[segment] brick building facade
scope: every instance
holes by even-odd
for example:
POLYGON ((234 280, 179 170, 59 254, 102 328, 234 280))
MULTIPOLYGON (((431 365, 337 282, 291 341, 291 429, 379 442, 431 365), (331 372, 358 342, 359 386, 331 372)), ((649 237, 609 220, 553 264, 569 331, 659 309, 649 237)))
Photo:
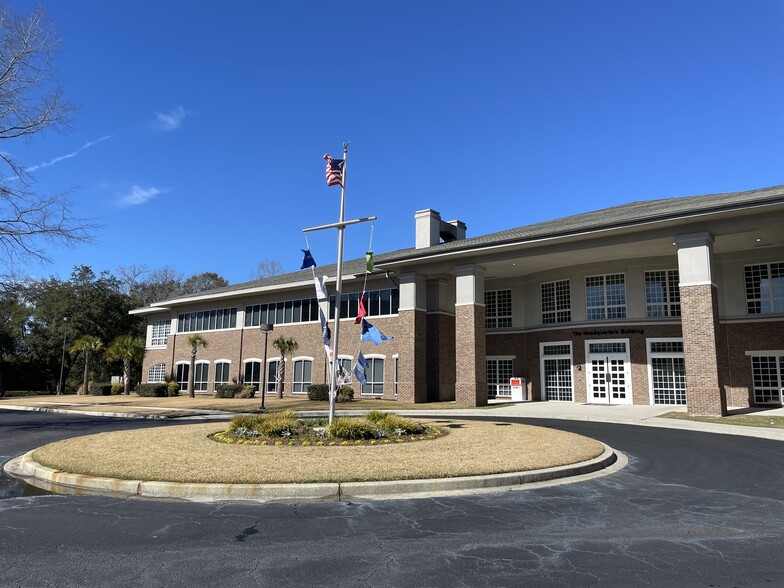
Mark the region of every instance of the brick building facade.
MULTIPOLYGON (((591 403, 687 405, 690 414, 725 415, 728 406, 781 405, 784 386, 784 186, 751 191, 638 202, 468 239, 462 221, 443 222, 435 210, 416 212, 414 248, 376 255, 375 270, 367 279, 369 321, 392 338, 378 346, 361 340, 354 318, 365 279, 363 259, 345 262, 339 359, 347 367, 354 366, 360 349, 370 364, 368 385, 353 384, 358 394, 419 403, 451 399, 464 406, 485 405, 489 399, 510 397, 509 377, 525 377, 527 399, 591 403)), ((145 382, 174 379, 187 386, 190 352, 187 336, 199 332, 209 343, 197 353, 196 392, 211 394, 217 384, 233 382, 260 383, 267 373, 268 392, 273 390, 278 353, 270 344, 265 367, 261 323, 275 324, 270 342, 280 334, 298 341, 299 350, 285 361, 284 395, 305 394, 308 384, 326 382, 327 370, 311 269, 160 302, 132 312, 148 318, 147 350, 143 369, 145 382)), ((335 266, 315 268, 318 274, 334 281, 335 266)))

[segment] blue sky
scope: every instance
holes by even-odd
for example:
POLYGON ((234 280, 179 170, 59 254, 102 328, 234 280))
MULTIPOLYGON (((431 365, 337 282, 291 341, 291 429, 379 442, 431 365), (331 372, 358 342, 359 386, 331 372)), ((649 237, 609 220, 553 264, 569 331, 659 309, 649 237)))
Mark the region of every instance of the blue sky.
MULTIPOLYGON (((120 265, 172 266, 184 275, 213 270, 234 283, 247 281, 260 259, 278 259, 287 271, 298 270, 305 244, 301 229, 337 221, 340 189, 325 186, 323 153, 340 156, 343 141, 350 141, 346 218, 377 215, 372 246, 377 253, 414 246, 414 211, 434 207, 446 220, 463 219, 471 236, 638 200, 741 190, 784 184, 784 4, 777 0, 726 1, 584 1, 394 2, 228 1, 219 5, 196 2, 106 2, 71 0, 43 3, 63 39, 56 67, 64 94, 80 108, 68 133, 48 133, 30 143, 3 146, 35 171, 36 189, 51 192, 68 188, 77 213, 100 224, 93 244, 70 249, 48 249, 52 264, 28 266, 31 276, 67 275, 77 263, 113 271, 120 265)), ((313 257, 322 265, 336 261, 336 231, 309 235, 313 257)), ((369 225, 347 229, 345 258, 362 257, 369 242, 369 225)), ((15 1, 16 11, 30 9, 32 3, 15 1)))

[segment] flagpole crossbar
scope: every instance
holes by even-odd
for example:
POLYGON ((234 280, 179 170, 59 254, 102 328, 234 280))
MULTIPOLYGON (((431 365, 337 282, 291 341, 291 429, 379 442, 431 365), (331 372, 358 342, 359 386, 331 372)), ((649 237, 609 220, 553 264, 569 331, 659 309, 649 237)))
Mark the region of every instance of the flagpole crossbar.
POLYGON ((344 228, 348 226, 360 223, 373 221, 378 220, 376 216, 362 218, 346 221, 324 225, 319 226, 310 228, 302 229, 303 233, 306 233, 321 230, 333 228, 344 228))

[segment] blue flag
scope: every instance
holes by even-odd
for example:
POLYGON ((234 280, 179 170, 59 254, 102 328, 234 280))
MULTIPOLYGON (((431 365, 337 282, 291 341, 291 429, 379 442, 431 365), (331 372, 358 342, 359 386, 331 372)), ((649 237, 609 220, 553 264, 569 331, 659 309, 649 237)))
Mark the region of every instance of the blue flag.
POLYGON ((377 328, 367 321, 363 319, 362 321, 361 340, 373 342, 375 345, 379 345, 384 341, 392 339, 394 337, 389 337, 385 335, 377 328))
POLYGON ((304 258, 300 269, 306 269, 312 267, 316 267, 317 265, 309 249, 307 250, 301 250, 304 254, 304 258))
POLYGON ((360 350, 357 360, 353 370, 356 376, 358 381, 363 385, 367 385, 366 375, 366 371, 369 367, 367 362, 364 357, 364 356, 360 350))

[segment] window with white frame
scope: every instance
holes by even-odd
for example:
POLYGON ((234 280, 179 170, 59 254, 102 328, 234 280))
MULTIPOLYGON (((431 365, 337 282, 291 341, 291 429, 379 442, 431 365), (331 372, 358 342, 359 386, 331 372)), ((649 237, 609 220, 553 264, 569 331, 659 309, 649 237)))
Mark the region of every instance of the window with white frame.
POLYGON ((553 343, 541 343, 540 348, 542 379, 545 400, 552 401, 573 401, 572 354, 572 342, 555 342, 553 343))
POLYGON ((147 376, 147 383, 163 383, 165 380, 165 363, 160 363, 152 366, 148 369, 147 376))
POLYGON ((176 366, 175 376, 175 380, 178 384, 181 391, 188 391, 189 367, 189 363, 178 363, 176 366))
POLYGON ((681 316, 681 311, 679 285, 679 270, 654 270, 656 271, 645 271, 646 313, 648 317, 676 317, 681 316))
POLYGON ((399 370, 399 355, 393 356, 394 360, 394 397, 398 397, 398 392, 399 370))
POLYGON ((203 311, 197 311, 178 314, 178 320, 177 329, 178 333, 218 330, 232 328, 236 328, 237 308, 223 308, 203 311))
POLYGON ((784 313, 784 262, 750 265, 744 267, 747 310, 747 314, 761 314, 784 313))
POLYGON ((626 318, 626 305, 625 278, 624 274, 608 274, 610 275, 590 276, 585 278, 586 290, 586 305, 587 309, 586 316, 587 320, 609 320, 626 318))
POLYGON ((751 356, 754 399, 755 404, 781 404, 784 400, 784 351, 769 355, 751 356))
POLYGON ((382 395, 384 390, 384 358, 376 357, 366 357, 368 367, 365 373, 367 383, 362 386, 362 394, 367 394, 382 395))
POLYGON ((195 364, 194 375, 194 392, 206 392, 208 388, 209 366, 209 362, 198 362, 195 364))
POLYGON ((486 360, 486 376, 489 398, 506 397, 511 397, 511 389, 510 380, 513 376, 513 358, 506 357, 502 358, 496 358, 488 357, 486 360))
POLYGON ((542 324, 553 324, 567 322, 571 321, 570 280, 562 280, 541 284, 542 324))
POLYGON ((511 290, 498 290, 494 291, 485 291, 485 327, 488 329, 512 327, 512 299, 511 290))
POLYGON ((312 382, 312 359, 295 359, 293 367, 293 385, 292 392, 301 394, 308 392, 308 388, 312 382))
POLYGON ((220 385, 229 383, 230 366, 230 362, 226 361, 215 361, 214 378, 214 386, 216 387, 220 385))
POLYGON ((681 339, 666 340, 662 339, 648 339, 648 347, 652 403, 654 404, 686 405, 686 378, 684 352, 684 347, 681 339))
POLYGON ((257 360, 249 360, 244 363, 243 384, 250 385, 254 385, 258 388, 259 387, 260 379, 261 361, 257 360))
POLYGON ((171 320, 156 320, 152 322, 151 331, 151 341, 150 345, 153 347, 166 347, 168 337, 171 331, 171 320))
MULTIPOLYGON (((268 360, 267 369, 267 377, 266 386, 268 394, 277 392, 278 367, 281 362, 282 361, 279 359, 268 360)), ((281 390, 283 390, 285 386, 285 367, 282 372, 281 390)))

